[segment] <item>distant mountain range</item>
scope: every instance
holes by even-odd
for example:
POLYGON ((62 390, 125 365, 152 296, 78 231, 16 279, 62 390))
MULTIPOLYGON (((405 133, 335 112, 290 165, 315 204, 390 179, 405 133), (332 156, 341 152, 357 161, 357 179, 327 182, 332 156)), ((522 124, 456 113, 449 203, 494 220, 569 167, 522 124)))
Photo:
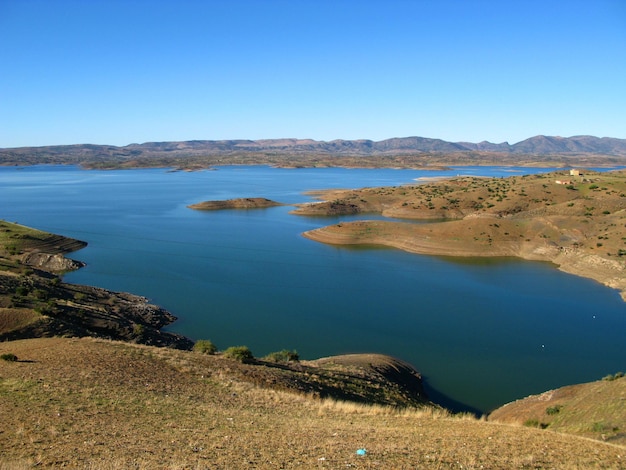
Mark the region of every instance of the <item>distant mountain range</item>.
POLYGON ((463 155, 474 158, 487 155, 498 156, 509 160, 517 156, 537 157, 536 162, 560 156, 568 158, 572 156, 602 156, 614 162, 626 157, 626 139, 588 136, 559 137, 538 135, 514 144, 483 142, 478 143, 464 142, 450 142, 438 139, 418 137, 393 138, 381 141, 363 140, 345 140, 319 141, 308 139, 224 140, 198 140, 174 142, 152 142, 122 146, 84 144, 38 147, 0 148, 0 164, 65 163, 96 164, 106 162, 144 162, 168 164, 175 160, 188 159, 211 158, 211 163, 230 161, 227 157, 246 156, 248 162, 259 156, 266 158, 283 158, 293 156, 391 157, 410 156, 414 158, 429 156, 435 157, 445 155, 458 159, 463 155))
POLYGON ((29 151, 40 152, 44 149, 53 154, 67 154, 110 153, 116 150, 129 154, 184 152, 194 153, 198 152, 217 153, 273 151, 301 153, 305 152, 335 154, 345 154, 366 155, 405 152, 439 152, 443 153, 475 151, 526 154, 558 154, 585 153, 622 156, 626 154, 626 139, 588 136, 559 137, 538 135, 512 145, 507 142, 501 143, 493 143, 485 141, 479 143, 463 142, 450 142, 439 139, 416 137, 393 138, 380 141, 364 140, 345 140, 319 141, 308 139, 225 140, 198 140, 174 142, 150 142, 119 147, 107 145, 92 145, 88 144, 35 147, 27 147, 0 149, 0 151, 29 151))

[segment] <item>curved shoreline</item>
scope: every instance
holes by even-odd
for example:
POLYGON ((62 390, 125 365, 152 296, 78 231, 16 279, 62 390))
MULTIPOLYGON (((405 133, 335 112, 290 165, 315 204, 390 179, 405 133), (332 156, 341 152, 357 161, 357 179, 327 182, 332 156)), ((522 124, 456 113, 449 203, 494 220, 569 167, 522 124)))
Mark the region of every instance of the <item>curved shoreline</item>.
POLYGON ((312 193, 322 201, 301 205, 292 213, 300 215, 330 215, 378 213, 384 216, 424 221, 420 224, 377 220, 341 223, 305 232, 303 236, 312 240, 333 245, 381 245, 419 254, 443 256, 474 257, 498 257, 509 256, 532 261, 548 261, 567 273, 594 280, 619 291, 622 298, 626 302, 626 234, 623 228, 626 217, 626 170, 604 174, 593 174, 575 181, 565 180, 563 173, 503 178, 458 177, 417 186, 372 188, 357 190, 333 190, 312 193))
POLYGON ((504 242, 487 246, 473 243, 467 239, 449 239, 440 231, 433 232, 435 223, 426 225, 428 228, 420 225, 381 221, 359 221, 323 227, 303 233, 303 237, 319 242, 334 245, 379 245, 402 250, 407 252, 424 255, 459 257, 514 257, 529 261, 546 261, 555 265, 561 271, 596 281, 608 287, 618 290, 623 300, 626 301, 626 272, 620 263, 597 256, 575 251, 562 250, 547 243, 530 243, 522 245, 514 242, 504 242), (388 223, 395 227, 385 227, 388 223))

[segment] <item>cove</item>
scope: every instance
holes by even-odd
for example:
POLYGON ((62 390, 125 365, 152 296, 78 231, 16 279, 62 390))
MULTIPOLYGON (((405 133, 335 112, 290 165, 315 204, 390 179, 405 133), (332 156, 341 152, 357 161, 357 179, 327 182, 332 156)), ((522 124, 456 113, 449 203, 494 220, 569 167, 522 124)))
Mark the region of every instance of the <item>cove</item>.
POLYGON ((258 210, 192 211, 185 206, 201 201, 242 197, 265 197, 288 204, 309 201, 306 190, 408 184, 417 178, 463 174, 491 176, 547 171, 543 169, 464 167, 445 171, 336 169, 283 169, 264 167, 221 167, 214 171, 174 172, 165 169, 89 171, 69 166, 0 167, 0 218, 87 241, 88 247, 69 256, 87 263, 87 267, 65 276, 64 281, 141 294, 180 317, 169 329, 196 339, 209 338, 222 349, 232 345, 248 345, 257 357, 283 348, 296 349, 304 359, 353 352, 376 352, 394 355, 411 363, 424 374, 431 397, 457 410, 487 411, 509 401, 560 386, 592 380, 623 369, 626 356, 626 307, 616 292, 594 282, 558 272, 552 265, 509 259, 470 260, 423 256, 382 248, 339 248, 316 243, 301 237, 301 232, 355 217, 311 218, 291 215, 289 206, 258 210))

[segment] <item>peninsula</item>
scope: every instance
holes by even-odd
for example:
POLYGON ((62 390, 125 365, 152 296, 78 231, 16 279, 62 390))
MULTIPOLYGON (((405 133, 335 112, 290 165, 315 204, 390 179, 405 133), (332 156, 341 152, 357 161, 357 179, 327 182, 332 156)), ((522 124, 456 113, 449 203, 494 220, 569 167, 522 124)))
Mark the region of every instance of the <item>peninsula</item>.
POLYGON ((626 301, 626 171, 598 172, 572 170, 542 174, 501 178, 458 177, 447 180, 406 186, 322 191, 313 193, 323 202, 303 204, 292 213, 303 215, 328 215, 374 213, 397 219, 421 220, 428 223, 371 220, 344 222, 306 232, 303 236, 317 241, 336 245, 379 244, 417 253, 447 256, 482 257, 518 257, 524 259, 552 262, 565 272, 593 279, 619 291, 626 301))

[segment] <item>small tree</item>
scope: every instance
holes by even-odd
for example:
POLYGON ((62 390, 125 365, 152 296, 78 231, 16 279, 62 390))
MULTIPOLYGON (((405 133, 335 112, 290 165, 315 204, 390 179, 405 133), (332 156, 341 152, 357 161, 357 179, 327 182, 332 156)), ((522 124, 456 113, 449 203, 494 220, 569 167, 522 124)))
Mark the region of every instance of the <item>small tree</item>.
POLYGON ((247 346, 231 346, 224 351, 223 355, 226 357, 237 360, 242 363, 250 361, 254 359, 253 354, 247 346))
POLYGON ((194 343, 193 350, 200 353, 212 355, 217 352, 217 348, 214 343, 209 340, 199 340, 194 343))

